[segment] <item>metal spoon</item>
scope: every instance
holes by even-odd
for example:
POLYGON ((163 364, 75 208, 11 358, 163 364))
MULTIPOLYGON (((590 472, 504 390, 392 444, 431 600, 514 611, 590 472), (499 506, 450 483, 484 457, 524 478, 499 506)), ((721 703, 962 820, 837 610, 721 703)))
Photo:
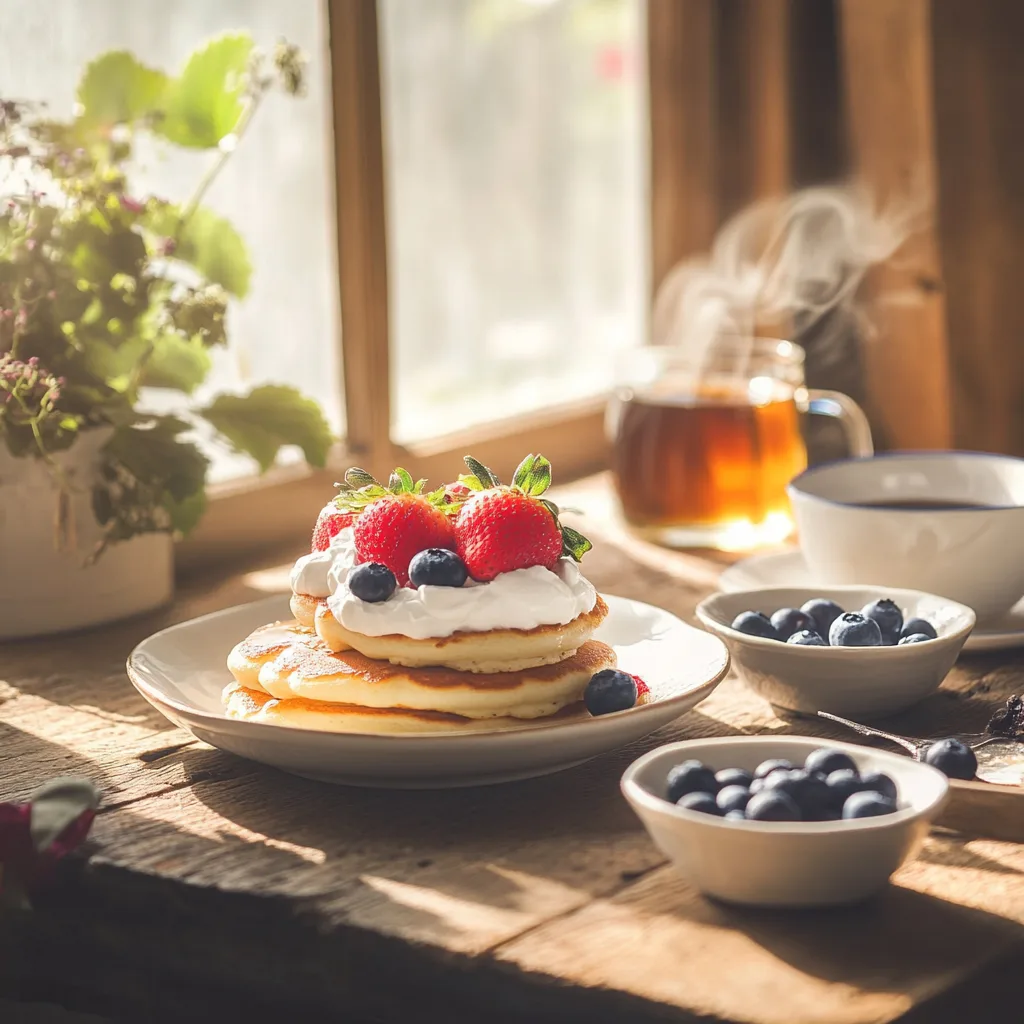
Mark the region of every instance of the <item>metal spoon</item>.
MULTIPOLYGON (((986 781, 1008 785, 1024 785, 1024 741, 995 736, 984 733, 955 733, 947 735, 964 743, 974 750, 978 759, 977 777, 986 781)), ((916 759, 921 760, 925 751, 937 738, 925 739, 900 735, 871 727, 824 712, 818 711, 818 716, 842 725, 864 736, 884 739, 903 747, 916 759)))

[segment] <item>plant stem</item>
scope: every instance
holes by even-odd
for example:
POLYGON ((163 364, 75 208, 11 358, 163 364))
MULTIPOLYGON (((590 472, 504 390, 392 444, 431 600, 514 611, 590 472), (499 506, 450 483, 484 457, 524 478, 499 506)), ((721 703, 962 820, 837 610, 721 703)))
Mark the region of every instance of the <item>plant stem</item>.
POLYGON ((264 94, 264 90, 260 88, 248 96, 234 130, 235 144, 230 150, 219 150, 217 157, 211 164, 199 182, 195 191, 184 207, 178 226, 179 233, 198 207, 203 198, 231 156, 244 135, 264 94))

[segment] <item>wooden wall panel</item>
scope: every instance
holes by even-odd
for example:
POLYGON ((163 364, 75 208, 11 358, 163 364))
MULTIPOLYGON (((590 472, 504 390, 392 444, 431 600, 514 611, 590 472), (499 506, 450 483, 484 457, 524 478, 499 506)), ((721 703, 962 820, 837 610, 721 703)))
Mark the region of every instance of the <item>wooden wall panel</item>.
POLYGON ((651 283, 655 292, 665 275, 679 259, 708 249, 718 222, 716 174, 715 105, 715 0, 648 0, 648 51, 651 147, 651 283))
MULTIPOLYGON (((879 204, 910 199, 925 206, 933 200, 938 186, 932 89, 933 58, 930 41, 931 0, 842 0, 841 25, 852 173, 871 188, 879 204)), ((886 445, 896 448, 942 448, 952 443, 950 380, 943 281, 937 225, 934 220, 902 250, 894 263, 874 271, 864 285, 868 313, 876 333, 865 339, 864 351, 872 409, 886 445)))
POLYGON ((940 240, 945 276, 954 437, 957 446, 1024 455, 1024 127, 1024 4, 1017 0, 932 0, 932 30, 940 240))

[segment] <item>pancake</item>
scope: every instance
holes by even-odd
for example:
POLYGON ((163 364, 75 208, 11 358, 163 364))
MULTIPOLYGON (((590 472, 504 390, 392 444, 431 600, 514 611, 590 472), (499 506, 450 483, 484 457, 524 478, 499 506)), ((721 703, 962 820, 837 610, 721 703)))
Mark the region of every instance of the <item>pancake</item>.
POLYGON ((456 632, 447 637, 416 639, 397 634, 373 637, 351 631, 339 624, 325 604, 317 608, 314 628, 327 647, 334 651, 352 649, 370 658, 412 668, 438 666, 471 673, 506 673, 559 663, 571 657, 591 636, 609 612, 605 603, 599 595, 593 608, 564 625, 543 625, 529 630, 503 629, 480 632, 456 632))
POLYGON ((356 651, 333 652, 301 642, 291 644, 261 665, 256 687, 280 700, 296 698, 371 708, 399 708, 440 712, 475 719, 506 717, 533 719, 548 716, 581 699, 585 688, 593 673, 616 665, 615 653, 607 644, 588 640, 573 655, 556 664, 503 673, 466 673, 440 667, 410 668, 372 659, 356 651))
POLYGON ((294 645, 302 645, 315 648, 323 648, 322 643, 312 629, 302 626, 297 621, 283 622, 278 621, 258 628, 245 639, 234 647, 228 656, 227 667, 237 681, 243 686, 258 687, 258 675, 263 666, 294 645))
POLYGON ((471 719, 452 714, 396 708, 376 709, 295 698, 280 701, 263 691, 250 689, 233 682, 224 690, 223 699, 228 717, 258 722, 331 732, 373 734, 436 734, 485 733, 559 724, 577 717, 586 717, 586 711, 580 703, 568 706, 559 713, 540 720, 527 720, 505 717, 482 719, 471 719))
POLYGON ((312 628, 315 620, 315 614, 319 606, 326 606, 326 598, 318 598, 307 595, 292 593, 290 600, 290 610, 299 624, 312 628))

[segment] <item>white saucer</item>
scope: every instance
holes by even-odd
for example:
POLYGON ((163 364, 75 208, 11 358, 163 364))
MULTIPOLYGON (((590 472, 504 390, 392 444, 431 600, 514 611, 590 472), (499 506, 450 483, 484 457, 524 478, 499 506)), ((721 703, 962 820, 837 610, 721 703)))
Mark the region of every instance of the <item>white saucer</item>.
POLYGON ((607 596, 609 615, 594 636, 615 648, 620 669, 639 675, 650 685, 650 702, 625 711, 594 718, 581 716, 546 725, 540 723, 505 732, 449 735, 361 735, 323 732, 227 718, 222 711, 221 692, 231 678, 225 664, 230 649, 257 626, 290 616, 287 596, 279 596, 228 609, 165 629, 144 640, 131 654, 127 666, 129 676, 140 693, 170 720, 213 746, 299 775, 335 783, 388 788, 443 788, 501 782, 543 775, 572 766, 640 738, 671 722, 709 695, 728 670, 726 645, 711 634, 692 628, 668 612, 640 602, 607 596))
MULTIPOLYGON (((816 584, 799 548, 750 556, 727 569, 719 577, 719 587, 724 593, 776 586, 804 587, 816 584)), ((988 651, 1024 647, 1024 599, 998 620, 976 627, 963 646, 965 651, 988 651)))

